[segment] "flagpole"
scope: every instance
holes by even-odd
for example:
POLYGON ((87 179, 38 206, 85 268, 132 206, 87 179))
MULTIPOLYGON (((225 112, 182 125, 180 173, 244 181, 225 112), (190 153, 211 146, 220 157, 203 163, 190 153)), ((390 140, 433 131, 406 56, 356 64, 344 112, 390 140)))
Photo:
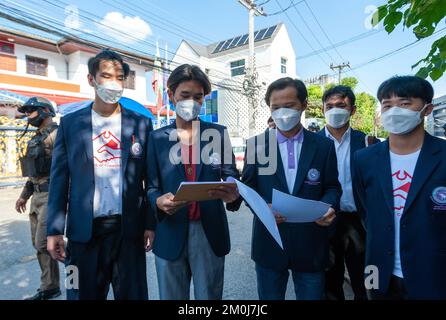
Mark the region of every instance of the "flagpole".
MULTIPOLYGON (((166 73, 168 69, 168 56, 167 52, 168 48, 167 41, 165 44, 165 58, 163 74, 163 78, 166 77, 166 73)), ((166 101, 167 107, 166 105, 167 111, 167 125, 171 124, 170 123, 170 104, 167 97, 166 101)), ((165 88, 164 89, 167 93, 167 88, 165 88)))

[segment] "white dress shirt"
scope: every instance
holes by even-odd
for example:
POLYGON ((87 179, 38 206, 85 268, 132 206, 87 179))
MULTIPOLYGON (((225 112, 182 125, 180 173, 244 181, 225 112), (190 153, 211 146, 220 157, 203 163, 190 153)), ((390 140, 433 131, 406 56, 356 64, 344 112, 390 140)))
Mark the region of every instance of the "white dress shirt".
POLYGON ((351 128, 349 128, 344 134, 340 142, 334 137, 330 133, 326 127, 325 132, 327 137, 334 141, 337 158, 338 175, 339 173, 338 179, 342 187, 342 191, 343 191, 340 202, 340 207, 341 211, 350 212, 354 212, 357 210, 354 199, 353 192, 352 184, 350 156, 351 150, 350 146, 351 138, 351 128))

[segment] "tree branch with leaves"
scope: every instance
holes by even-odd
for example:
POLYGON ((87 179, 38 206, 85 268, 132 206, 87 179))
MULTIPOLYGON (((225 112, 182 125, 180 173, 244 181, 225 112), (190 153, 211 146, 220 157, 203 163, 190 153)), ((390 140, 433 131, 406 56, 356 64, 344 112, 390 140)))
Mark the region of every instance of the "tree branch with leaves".
MULTIPOLYGON (((446 0, 388 0, 387 4, 380 6, 372 17, 372 24, 376 26, 383 21, 384 28, 389 34, 393 32, 397 26, 401 24, 406 28, 411 28, 415 36, 420 40, 431 36, 436 32, 444 30, 445 28, 438 30, 441 26, 446 24, 446 0)), ((446 70, 446 36, 443 36, 433 42, 431 49, 425 58, 420 60, 411 67, 414 68, 419 68, 416 75, 425 78, 429 77, 435 81, 442 77, 446 70)))

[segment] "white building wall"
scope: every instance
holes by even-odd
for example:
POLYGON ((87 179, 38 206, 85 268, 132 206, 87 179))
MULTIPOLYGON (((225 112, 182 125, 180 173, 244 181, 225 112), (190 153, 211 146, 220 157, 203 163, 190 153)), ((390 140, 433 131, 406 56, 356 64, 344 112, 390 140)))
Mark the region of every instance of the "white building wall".
MULTIPOLYGON (((94 97, 94 88, 90 86, 87 79, 88 71, 88 60, 95 55, 79 51, 70 55, 70 68, 73 72, 73 81, 79 84, 81 93, 94 97)), ((129 62, 130 70, 135 71, 135 90, 128 89, 124 89, 123 96, 130 98, 144 104, 148 104, 147 95, 147 87, 146 70, 144 66, 132 63, 129 62)))
POLYGON ((23 75, 27 75, 26 70, 26 55, 31 56, 39 58, 48 60, 48 77, 43 76, 41 78, 45 79, 58 80, 67 80, 66 73, 66 65, 64 56, 60 54, 48 51, 25 46, 19 44, 15 44, 15 54, 17 58, 17 74, 23 75))
POLYGON ((271 46, 272 71, 270 75, 270 80, 273 81, 282 77, 289 76, 287 77, 296 78, 296 55, 288 34, 286 27, 283 24, 278 33, 274 39, 271 46), (281 58, 283 57, 287 59, 287 73, 282 75, 281 71, 281 58))
POLYGON ((175 55, 172 60, 171 64, 171 68, 173 69, 178 66, 185 63, 190 64, 200 65, 200 56, 193 50, 191 48, 186 42, 182 41, 182 42, 177 50, 175 55))
POLYGON ((145 105, 149 104, 147 97, 147 92, 148 88, 146 76, 146 70, 144 66, 139 65, 130 63, 130 70, 135 71, 135 90, 128 89, 124 89, 123 95, 145 105))
MULTIPOLYGON (((62 82, 80 85, 80 94, 68 92, 62 94, 81 96, 90 98, 94 98, 94 89, 88 83, 87 77, 88 73, 88 60, 93 54, 77 51, 69 55, 65 55, 22 45, 15 44, 15 52, 17 64, 17 72, 1 71, 4 73, 8 73, 35 78, 62 82), (48 76, 40 76, 27 74, 26 69, 26 55, 48 60, 48 76)), ((147 90, 146 67, 135 63, 130 63, 130 69, 135 72, 135 90, 127 89, 124 90, 124 96, 135 100, 143 104, 148 104, 147 95, 147 90)), ((43 93, 54 93, 54 90, 49 90, 22 86, 8 85, 3 86, 13 89, 25 90, 33 92, 39 91, 43 93)))
MULTIPOLYGON (((209 77, 213 84, 213 90, 218 90, 218 113, 219 123, 228 127, 229 132, 231 136, 236 136, 240 135, 245 138, 249 138, 248 128, 249 122, 248 111, 248 101, 246 96, 239 92, 221 87, 227 87, 236 88, 243 92, 243 85, 244 75, 231 77, 231 72, 230 63, 241 59, 245 59, 245 66, 248 66, 248 58, 249 52, 248 48, 241 50, 224 52, 210 58, 204 57, 200 57, 188 44, 183 41, 179 47, 173 61, 172 68, 183 63, 193 63, 199 65, 203 71, 210 69, 209 77)), ((267 126, 267 121, 270 116, 270 112, 264 100, 267 86, 273 81, 279 78, 286 76, 296 78, 296 65, 295 60, 296 56, 285 25, 281 25, 280 29, 271 43, 255 43, 256 69, 259 75, 258 83, 262 85, 258 98, 259 104, 255 118, 256 122, 256 134, 262 132, 267 126), (287 58, 287 73, 282 75, 281 71, 281 57, 287 58)))

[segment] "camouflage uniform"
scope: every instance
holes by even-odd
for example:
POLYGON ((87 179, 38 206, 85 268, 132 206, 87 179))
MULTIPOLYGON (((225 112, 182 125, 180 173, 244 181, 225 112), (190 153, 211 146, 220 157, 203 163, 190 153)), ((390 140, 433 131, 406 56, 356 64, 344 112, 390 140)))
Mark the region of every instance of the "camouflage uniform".
MULTIPOLYGON (((34 247, 37 251, 37 257, 41 270, 41 280, 40 291, 44 291, 59 288, 59 273, 58 262, 52 259, 47 249, 46 228, 49 179, 49 173, 44 176, 39 176, 29 177, 20 197, 27 200, 32 196, 29 216, 30 220, 32 242, 34 247)), ((38 129, 34 137, 28 143, 28 147, 34 142, 42 138, 42 134, 47 137, 43 140, 43 145, 45 156, 45 161, 50 162, 46 165, 50 166, 51 156, 57 131, 57 126, 54 122, 39 130, 38 129)))

